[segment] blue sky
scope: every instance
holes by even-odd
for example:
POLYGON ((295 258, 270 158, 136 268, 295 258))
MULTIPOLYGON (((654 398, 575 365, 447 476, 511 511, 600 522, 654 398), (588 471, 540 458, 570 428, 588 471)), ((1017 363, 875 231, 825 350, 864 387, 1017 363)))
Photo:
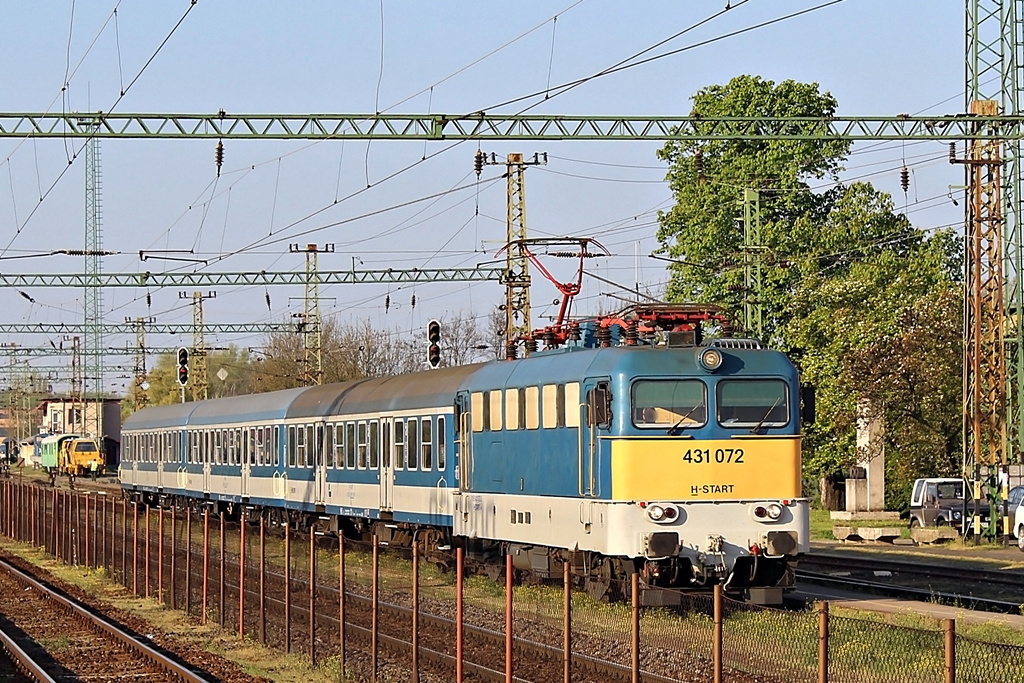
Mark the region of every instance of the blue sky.
MULTIPOLYGON (((6 2, 0 32, 2 110, 12 112, 110 110, 119 112, 350 113, 517 112, 528 105, 538 114, 680 115, 689 111, 692 93, 742 73, 817 82, 836 96, 844 115, 942 114, 963 111, 964 6, 950 2, 850 0, 595 80, 553 98, 498 104, 600 71, 724 9, 724 0, 614 2, 597 0, 502 4, 491 2, 212 2, 114 0, 83 2, 6 2)), ((454 267, 490 262, 504 237, 505 188, 494 166, 485 170, 480 187, 333 227, 323 227, 473 182, 474 142, 463 143, 386 181, 388 175, 444 148, 444 143, 227 141, 222 176, 216 179, 213 142, 106 140, 101 148, 104 246, 122 253, 104 260, 104 272, 135 272, 164 266, 138 260, 139 249, 191 249, 210 260, 274 231, 281 241, 216 262, 216 271, 302 269, 302 255, 288 254, 288 242, 334 244, 337 251, 320 257, 321 269, 368 268, 454 267)), ((659 294, 667 277, 662 264, 646 256, 657 247, 655 213, 672 205, 655 143, 569 142, 483 144, 484 152, 548 152, 549 164, 526 171, 527 223, 531 234, 596 236, 615 256, 587 266, 602 277, 659 294)), ((68 163, 68 146, 58 140, 0 140, 0 248, 3 258, 84 246, 84 159, 79 158, 47 194, 68 163)), ((945 163, 945 146, 935 142, 859 146, 848 164, 848 178, 867 176, 922 228, 960 223, 963 213, 946 198, 949 186, 962 184, 962 169, 945 163), (905 160, 912 171, 912 189, 904 196, 897 171, 905 160)), ((322 313, 420 334, 428 319, 460 311, 484 315, 504 297, 500 284, 325 287, 322 313)), ((221 290, 205 307, 210 322, 278 321, 301 309, 302 290, 273 289, 268 312, 262 289, 221 290)), ((650 54, 683 48, 822 3, 809 0, 748 0, 650 54)), ((191 311, 176 289, 148 292, 108 289, 103 295, 109 323, 147 315, 165 323, 190 323, 191 311)), ((34 305, 9 291, 0 294, 6 322, 80 322, 81 291, 40 288, 34 305)), ((81 258, 58 256, 0 262, 3 272, 81 272, 81 258)), ((588 278, 577 309, 582 313, 618 308, 611 286, 588 278)), ((534 324, 555 313, 556 290, 534 274, 534 324)), ((3 336, 0 340, 35 347, 48 343, 42 336, 3 336)), ((258 346, 260 338, 223 336, 208 343, 258 346)), ((572 277, 566 261, 548 264, 557 275, 572 277)), ((172 347, 189 339, 153 338, 151 344, 172 347)), ((128 337, 107 340, 120 347, 128 337)))

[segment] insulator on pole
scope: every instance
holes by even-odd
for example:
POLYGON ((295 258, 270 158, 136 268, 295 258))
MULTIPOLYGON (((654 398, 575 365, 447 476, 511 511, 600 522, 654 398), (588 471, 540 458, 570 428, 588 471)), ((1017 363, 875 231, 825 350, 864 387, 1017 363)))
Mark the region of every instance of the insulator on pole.
POLYGON ((900 171, 900 183, 902 190, 906 193, 909 188, 909 171, 907 167, 903 166, 900 171))
POLYGON ((949 149, 948 156, 950 164, 955 164, 957 160, 956 157, 956 143, 952 141, 949 145, 949 149))
POLYGON ((390 306, 390 295, 388 294, 385 299, 385 310, 386 314, 389 310, 390 306))
POLYGON ((269 291, 265 291, 265 299, 268 310, 269 311, 271 311, 271 301, 269 293, 269 291))
POLYGON ((704 170, 703 155, 702 150, 698 148, 694 154, 694 167, 699 180, 704 180, 704 170))
POLYGON ((414 293, 411 297, 411 308, 415 309, 416 303, 416 296, 414 293))
POLYGON ((482 170, 485 160, 485 155, 479 148, 476 152, 474 160, 474 168, 476 175, 478 178, 481 176, 482 170))
POLYGON ((217 177, 221 176, 221 169, 223 164, 224 156, 224 149, 222 141, 218 141, 215 154, 215 159, 217 170, 217 177))

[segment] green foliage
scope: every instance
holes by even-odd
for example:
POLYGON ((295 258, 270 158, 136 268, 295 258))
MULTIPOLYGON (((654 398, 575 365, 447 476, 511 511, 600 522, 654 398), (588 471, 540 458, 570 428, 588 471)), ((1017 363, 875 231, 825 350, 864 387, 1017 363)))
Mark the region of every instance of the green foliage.
MULTIPOLYGON (((805 466, 810 473, 822 476, 836 475, 872 453, 858 452, 855 433, 858 413, 880 416, 884 422, 892 500, 901 500, 914 477, 950 471, 960 439, 959 410, 962 306, 956 301, 961 251, 951 232, 926 233, 895 212, 891 197, 866 183, 836 184, 824 190, 811 190, 810 179, 836 179, 851 145, 846 141, 823 138, 810 141, 760 140, 668 143, 658 155, 669 164, 668 178, 677 203, 660 217, 660 249, 674 259, 668 297, 674 300, 717 303, 739 319, 748 296, 762 303, 765 341, 793 356, 805 381, 817 386, 817 422, 805 431, 805 466), (759 190, 761 245, 756 252, 744 252, 742 226, 737 226, 744 188, 759 190), (760 292, 746 291, 743 264, 757 254, 762 272, 760 292)), ((767 81, 755 76, 738 76, 727 84, 704 88, 694 96, 692 117, 827 116, 835 114, 837 100, 814 84, 767 81)))

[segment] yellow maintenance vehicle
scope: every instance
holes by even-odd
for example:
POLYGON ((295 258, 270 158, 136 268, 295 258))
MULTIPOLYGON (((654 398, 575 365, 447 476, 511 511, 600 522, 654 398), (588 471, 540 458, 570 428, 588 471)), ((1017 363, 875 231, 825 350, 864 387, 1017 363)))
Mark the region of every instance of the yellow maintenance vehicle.
POLYGON ((94 438, 86 437, 78 437, 65 440, 60 444, 59 464, 58 468, 60 473, 77 476, 94 474, 98 476, 104 474, 105 462, 104 457, 98 443, 94 438))

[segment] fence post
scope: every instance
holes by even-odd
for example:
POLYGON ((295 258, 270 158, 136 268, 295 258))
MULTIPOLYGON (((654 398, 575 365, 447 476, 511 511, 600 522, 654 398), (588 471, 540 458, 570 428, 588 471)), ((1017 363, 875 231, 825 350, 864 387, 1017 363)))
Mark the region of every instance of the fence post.
POLYGON ((138 502, 133 502, 133 547, 132 560, 133 576, 132 580, 133 590, 133 594, 139 596, 138 585, 138 525, 139 519, 138 502))
POLYGON ((225 538, 226 534, 225 529, 225 512, 222 510, 219 515, 220 524, 219 547, 219 624, 223 628, 225 624, 225 538))
POLYGON ((338 537, 339 569, 339 662, 340 670, 344 676, 346 663, 345 658, 345 605, 346 601, 345 590, 345 554, 344 531, 339 528, 338 537))
POLYGON ((411 671, 411 682, 419 683, 419 631, 418 627, 419 617, 419 549, 418 542, 414 537, 412 548, 412 622, 411 647, 412 652, 411 671))
POLYGON ((191 614, 191 562, 192 550, 191 546, 192 526, 192 506, 190 502, 186 505, 186 541, 185 558, 186 562, 185 573, 185 608, 186 614, 191 614))
POLYGON ((458 546, 456 555, 457 559, 456 592, 456 683, 463 683, 463 651, 464 629, 463 594, 464 554, 464 547, 458 546))
POLYGON ((505 626, 505 679, 506 683, 512 683, 513 677, 513 588, 514 578, 513 557, 510 553, 506 555, 506 603, 505 626))
POLYGON ((315 639, 315 594, 316 584, 315 580, 316 576, 315 543, 315 525, 311 525, 309 529, 310 534, 309 555, 309 646, 311 666, 315 668, 316 664, 315 639))
POLYGON ((246 513, 244 507, 240 512, 240 526, 239 557, 239 614, 238 629, 239 639, 244 639, 244 615, 245 593, 245 583, 246 545, 245 541, 246 513))
POLYGON ((207 505, 204 509, 203 559, 201 615, 200 621, 204 626, 207 622, 208 592, 209 574, 209 508, 207 505))
POLYGON ((165 510, 162 506, 158 508, 158 564, 157 568, 158 588, 157 593, 159 603, 163 604, 163 574, 165 547, 164 540, 164 526, 165 510))
POLYGON ((284 648, 286 653, 290 653, 290 522, 286 518, 284 533, 284 608, 284 635, 285 641, 284 648))
POLYGON ((571 612, 572 608, 571 595, 571 562, 567 560, 563 563, 563 683, 571 683, 571 648, 572 644, 571 623, 571 612))
POLYGON ((818 683, 828 683, 828 671, 829 667, 828 652, 829 628, 829 604, 826 600, 818 603, 819 622, 818 645, 818 657, 819 661, 818 674, 818 683))
POLYGON ((632 683, 639 683, 640 679, 640 605, 639 574, 633 571, 630 578, 631 584, 631 679, 632 683))
POLYGON ((379 605, 379 548, 378 537, 375 533, 372 538, 373 547, 372 550, 372 586, 371 617, 371 682, 376 683, 377 679, 378 651, 378 627, 379 605))
POLYGON ((260 520, 260 539, 259 562, 260 569, 259 592, 259 620, 258 624, 260 644, 266 645, 265 618, 265 579, 266 571, 265 548, 265 518, 261 513, 260 520))
POLYGON ((955 646, 956 642, 955 629, 955 619, 945 619, 943 624, 944 628, 945 668, 945 683, 955 683, 956 675, 956 663, 955 646))
POLYGON ((122 579, 121 583, 127 588, 128 584, 127 573, 127 500, 122 497, 122 513, 121 558, 121 573, 122 579))
POLYGON ((713 677, 714 683, 722 683, 723 669, 723 592, 721 584, 715 584, 714 589, 714 615, 713 638, 713 677))
POLYGON ((52 498, 52 505, 53 509, 50 517, 52 530, 53 554, 55 558, 59 558, 58 523, 58 495, 59 497, 58 491, 54 488, 52 498))
POLYGON ((145 587, 144 594, 147 599, 150 595, 150 566, 151 562, 150 558, 151 540, 150 506, 148 503, 145 508, 145 514, 144 518, 145 526, 145 550, 144 557, 145 569, 144 573, 145 587))
POLYGON ((172 506, 170 510, 171 522, 171 547, 170 582, 169 605, 171 610, 175 610, 177 605, 176 600, 176 555, 177 543, 176 506, 172 506))

